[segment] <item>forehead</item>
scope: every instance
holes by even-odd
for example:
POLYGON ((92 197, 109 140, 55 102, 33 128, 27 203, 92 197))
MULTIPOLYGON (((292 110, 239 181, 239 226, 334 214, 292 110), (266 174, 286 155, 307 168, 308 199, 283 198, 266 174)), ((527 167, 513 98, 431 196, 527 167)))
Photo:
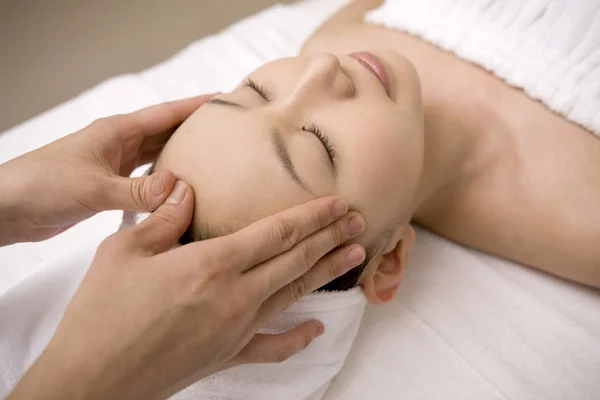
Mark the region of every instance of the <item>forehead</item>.
POLYGON ((279 161, 273 146, 268 124, 249 113, 237 112, 226 107, 215 106, 211 107, 205 106, 200 109, 181 126, 166 145, 156 165, 157 170, 163 168, 172 170, 178 177, 191 185, 195 193, 195 213, 205 222, 208 216, 212 224, 226 223, 234 228, 239 228, 263 217, 314 198, 298 186, 286 173, 279 161))
POLYGON ((289 57, 275 60, 267 63, 254 70, 250 75, 263 78, 267 81, 271 81, 273 79, 284 77, 297 77, 306 66, 309 60, 301 57, 289 57))

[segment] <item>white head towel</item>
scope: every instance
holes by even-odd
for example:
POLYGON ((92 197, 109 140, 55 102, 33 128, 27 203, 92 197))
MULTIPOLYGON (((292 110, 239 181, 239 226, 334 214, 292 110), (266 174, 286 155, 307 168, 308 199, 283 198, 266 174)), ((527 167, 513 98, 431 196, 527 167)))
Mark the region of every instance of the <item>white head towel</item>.
MULTIPOLYGON (((206 378, 174 396, 178 400, 190 399, 229 400, 239 399, 250 400, 301 400, 305 399, 316 400, 322 398, 330 382, 340 370, 348 354, 357 332, 366 304, 366 300, 362 288, 358 287, 348 291, 312 293, 267 323, 260 332, 271 334, 285 332, 310 319, 317 319, 325 325, 325 333, 317 339, 305 350, 280 364, 268 364, 242 365, 206 378)), ((149 213, 124 212, 122 229, 134 226, 148 217, 149 213)))
POLYGON ((232 400, 236 399, 253 400, 317 400, 322 398, 331 381, 341 369, 353 343, 365 308, 366 300, 361 288, 357 287, 351 290, 342 292, 321 292, 310 294, 266 324, 261 333, 279 333, 289 330, 310 319, 319 319, 325 326, 325 333, 314 341, 308 348, 280 364, 260 364, 239 366, 216 374, 200 381, 174 396, 176 400, 206 399, 211 400, 232 400))

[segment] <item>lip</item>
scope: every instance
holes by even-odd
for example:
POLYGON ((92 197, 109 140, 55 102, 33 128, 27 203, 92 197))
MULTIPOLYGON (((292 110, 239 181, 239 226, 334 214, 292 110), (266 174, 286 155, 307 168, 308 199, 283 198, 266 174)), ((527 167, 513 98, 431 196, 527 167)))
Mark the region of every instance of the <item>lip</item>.
POLYGON ((383 65, 381 61, 375 56, 368 52, 362 51, 360 52, 355 52, 348 55, 353 58, 354 58, 364 67, 376 76, 381 83, 385 89, 389 97, 390 94, 390 86, 387 74, 383 65))

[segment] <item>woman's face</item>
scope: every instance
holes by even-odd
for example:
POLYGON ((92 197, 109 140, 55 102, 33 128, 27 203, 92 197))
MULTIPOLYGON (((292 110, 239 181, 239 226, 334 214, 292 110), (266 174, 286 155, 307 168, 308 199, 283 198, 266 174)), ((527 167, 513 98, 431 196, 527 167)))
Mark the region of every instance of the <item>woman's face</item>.
POLYGON ((254 72, 232 92, 217 95, 197 111, 180 127, 167 144, 156 167, 160 169, 169 169, 192 186, 196 194, 195 223, 209 224, 222 231, 233 231, 263 217, 323 195, 338 195, 347 200, 351 208, 362 213, 367 223, 367 231, 356 241, 366 246, 376 241, 386 232, 388 241, 393 241, 396 228, 409 221, 421 172, 423 157, 423 114, 418 77, 412 65, 398 53, 378 51, 375 55, 383 65, 388 79, 388 91, 372 70, 352 56, 325 54, 314 57, 286 58, 266 64, 254 72))

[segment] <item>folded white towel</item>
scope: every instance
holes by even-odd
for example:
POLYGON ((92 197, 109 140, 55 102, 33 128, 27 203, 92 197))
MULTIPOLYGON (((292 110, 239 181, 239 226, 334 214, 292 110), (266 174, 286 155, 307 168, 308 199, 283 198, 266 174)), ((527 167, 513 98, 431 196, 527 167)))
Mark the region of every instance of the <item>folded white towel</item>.
POLYGON ((600 135, 600 3, 596 0, 537 0, 533 1, 511 0, 426 0, 414 1, 386 0, 382 6, 368 13, 366 21, 410 33, 455 54, 492 72, 512 86, 523 89, 529 96, 542 102, 550 109, 600 135))
POLYGON ((200 381, 172 398, 178 400, 204 399, 211 400, 298 400, 302 399, 317 400, 322 398, 331 381, 341 369, 357 334, 365 307, 366 301, 362 289, 358 287, 344 292, 319 292, 308 295, 293 306, 267 323, 260 332, 274 334, 289 330, 310 319, 319 319, 325 326, 325 333, 314 341, 308 348, 282 363, 274 364, 243 365, 219 373, 200 381))
MULTIPOLYGON (((236 399, 253 400, 297 400, 305 399, 316 400, 322 398, 331 381, 341 369, 357 334, 367 301, 361 288, 358 287, 348 291, 338 292, 321 292, 310 294, 288 309, 268 322, 260 332, 270 334, 285 332, 311 319, 317 319, 325 325, 325 333, 311 344, 308 348, 281 364, 264 364, 239 366, 207 378, 193 385, 172 398, 178 400, 196 399, 219 400, 232 400, 236 399)), ((121 228, 131 228, 148 217, 150 213, 125 212, 121 228)))

